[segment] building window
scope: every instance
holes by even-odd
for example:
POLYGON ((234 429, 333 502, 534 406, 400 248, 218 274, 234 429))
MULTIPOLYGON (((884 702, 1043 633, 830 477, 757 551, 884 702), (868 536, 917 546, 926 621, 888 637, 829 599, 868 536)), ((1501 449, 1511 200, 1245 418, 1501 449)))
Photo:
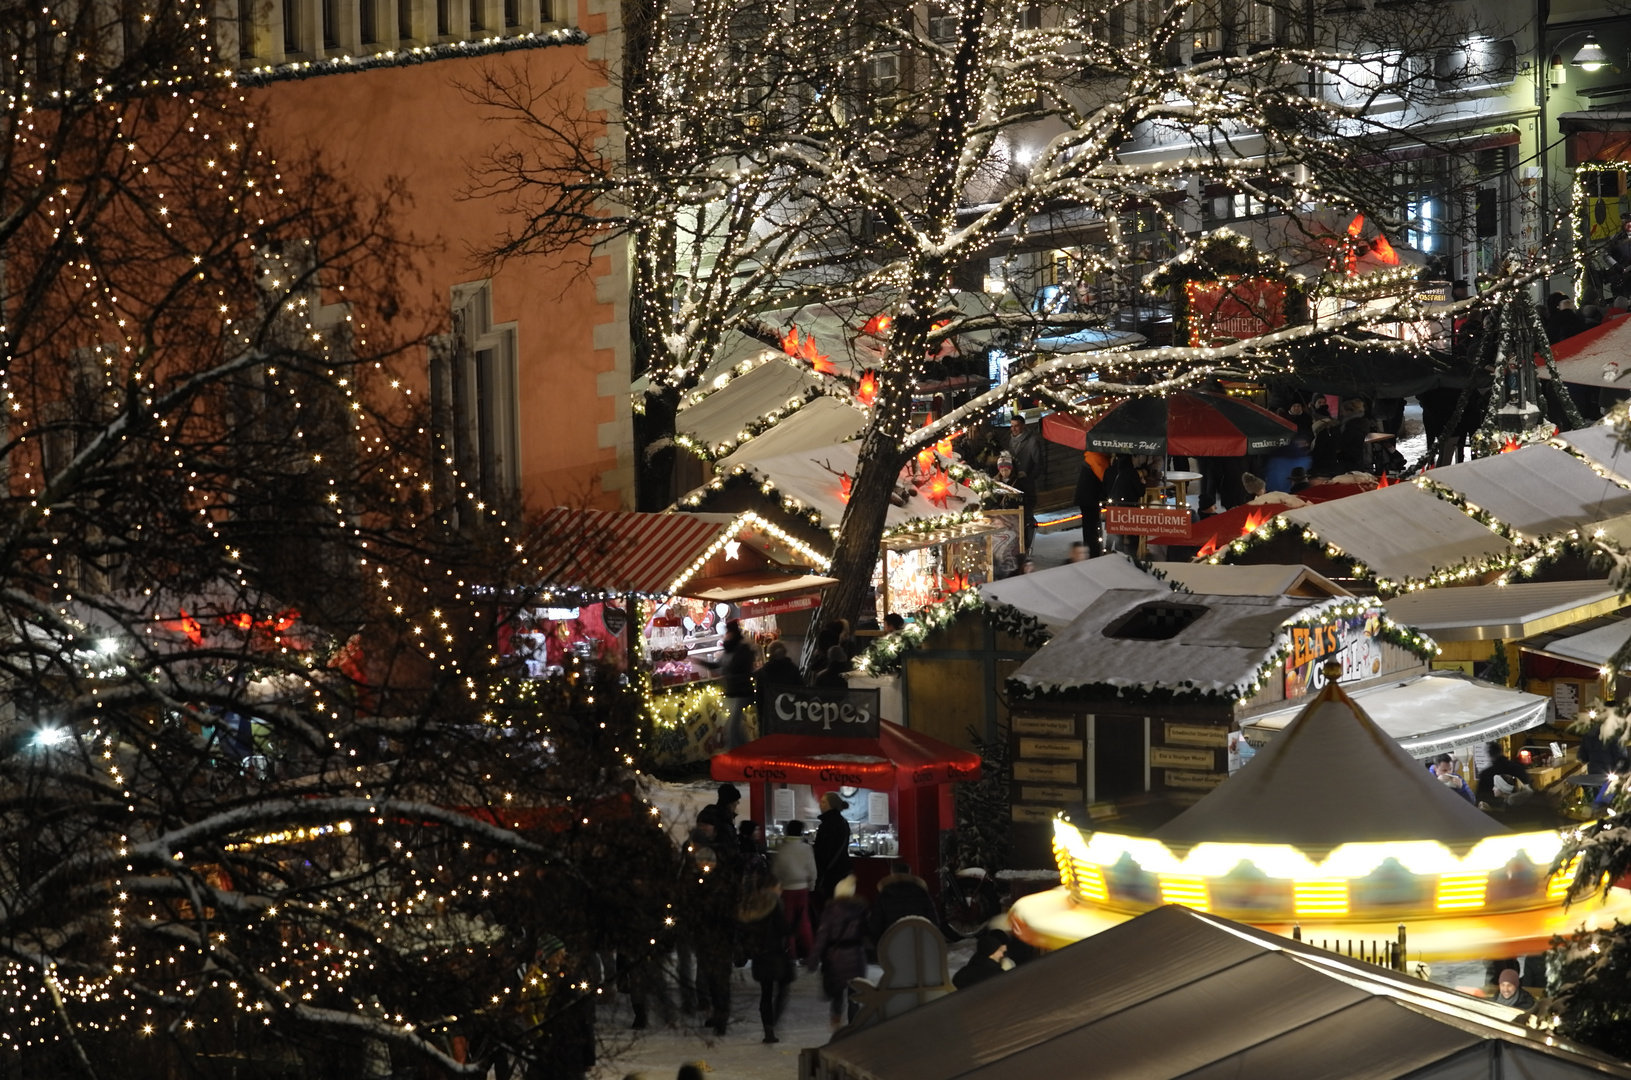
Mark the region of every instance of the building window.
POLYGON ((452 0, 436 0, 437 8, 437 36, 446 37, 452 33, 451 29, 452 21, 451 4, 452 0))
POLYGON ((377 23, 377 6, 380 0, 360 0, 359 12, 359 36, 362 44, 377 44, 381 41, 377 23))
POLYGON ((484 0, 469 0, 469 31, 479 31, 485 29, 482 8, 484 0))
POLYGON ((297 53, 301 51, 300 44, 299 24, 300 8, 299 0, 282 0, 283 32, 283 48, 285 53, 297 53))
POLYGON ((249 59, 255 57, 255 11, 254 0, 239 0, 238 13, 238 52, 240 59, 249 59))
POLYGON ((491 295, 489 283, 456 287, 453 334, 432 354, 432 409, 440 442, 438 460, 453 462, 444 486, 462 502, 468 497, 489 506, 519 496, 519 444, 516 324, 493 325, 491 321, 491 295))
POLYGON ((504 19, 506 28, 513 28, 520 25, 520 0, 505 0, 504 7, 504 19))
POLYGON ((407 41, 414 39, 411 0, 397 0, 397 30, 399 39, 407 41))
POLYGON ((321 0, 322 28, 323 48, 330 49, 338 47, 338 26, 339 14, 336 9, 339 0, 321 0))

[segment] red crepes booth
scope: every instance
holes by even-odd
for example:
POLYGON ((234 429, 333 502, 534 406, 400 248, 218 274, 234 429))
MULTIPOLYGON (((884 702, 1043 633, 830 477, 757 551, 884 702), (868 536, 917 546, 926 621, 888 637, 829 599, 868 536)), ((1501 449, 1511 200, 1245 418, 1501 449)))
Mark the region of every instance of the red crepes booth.
POLYGON ((874 896, 876 882, 889 873, 890 860, 902 857, 937 892, 941 832, 955 828, 952 783, 980 778, 980 756, 879 718, 877 689, 834 689, 799 687, 762 688, 758 713, 764 736, 711 759, 711 777, 747 788, 751 818, 765 825, 766 838, 778 836, 789 819, 803 820, 809 837, 815 834, 820 797, 835 790, 850 805, 844 816, 851 824, 853 870, 863 895, 874 896))

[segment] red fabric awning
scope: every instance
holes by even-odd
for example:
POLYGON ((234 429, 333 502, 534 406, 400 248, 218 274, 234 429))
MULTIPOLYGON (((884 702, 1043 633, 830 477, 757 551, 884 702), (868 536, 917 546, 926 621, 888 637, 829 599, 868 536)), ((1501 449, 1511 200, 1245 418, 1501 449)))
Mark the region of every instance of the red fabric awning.
MULTIPOLYGON (((1241 505, 1225 512, 1205 517, 1195 523, 1189 538, 1153 536, 1148 539, 1149 544, 1198 548, 1197 559, 1208 556, 1290 508, 1282 504, 1241 505)), ((1310 486, 1296 495, 1307 503, 1325 502, 1371 490, 1355 484, 1327 484, 1310 486)))
POLYGON ((603 511, 560 507, 545 513, 542 524, 555 541, 555 563, 545 570, 546 583, 560 587, 651 594, 665 594, 676 580, 702 557, 729 526, 696 515, 603 511))
POLYGON ((711 762, 711 778, 722 781, 733 780, 845 785, 880 790, 928 786, 946 782, 978 779, 982 768, 979 756, 893 723, 881 722, 879 738, 844 738, 783 734, 768 735, 714 757, 711 762))
POLYGON ((1041 422, 1041 431, 1044 439, 1062 445, 1068 446, 1080 451, 1085 451, 1087 422, 1075 414, 1054 412, 1043 415, 1041 422))

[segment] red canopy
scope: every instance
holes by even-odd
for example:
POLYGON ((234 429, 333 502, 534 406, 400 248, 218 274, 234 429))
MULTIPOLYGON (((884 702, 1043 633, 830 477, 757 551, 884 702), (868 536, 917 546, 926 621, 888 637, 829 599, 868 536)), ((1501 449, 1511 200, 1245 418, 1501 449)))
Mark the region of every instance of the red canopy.
MULTIPOLYGON (((1290 508, 1283 504, 1268 503, 1242 505, 1221 513, 1205 517, 1195 523, 1189 538, 1153 536, 1147 541, 1152 544, 1198 548, 1197 559, 1208 556, 1290 508)), ((1334 484, 1328 483, 1308 487, 1297 493, 1297 497, 1308 503, 1324 502, 1357 494, 1370 489, 1354 484, 1334 484)))
POLYGON ((1058 412, 1044 414, 1041 421, 1041 431, 1044 439, 1085 452, 1087 424, 1086 420, 1074 414, 1058 412))
POLYGON ((827 783, 880 790, 929 786, 944 782, 978 779, 982 768, 979 756, 893 723, 881 722, 879 738, 845 738, 784 734, 772 734, 713 757, 710 771, 714 780, 770 781, 812 784, 827 783))

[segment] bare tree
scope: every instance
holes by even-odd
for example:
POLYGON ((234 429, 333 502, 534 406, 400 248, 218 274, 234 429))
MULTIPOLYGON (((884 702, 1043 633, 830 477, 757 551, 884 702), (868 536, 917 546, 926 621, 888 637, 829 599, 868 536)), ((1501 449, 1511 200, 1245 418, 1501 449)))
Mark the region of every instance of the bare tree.
MULTIPOLYGON (((1318 3, 1256 4, 1176 0, 1002 5, 966 0, 917 7, 859 0, 790 5, 730 0, 670 6, 657 14, 639 93, 630 98, 624 128, 639 154, 586 158, 540 118, 539 100, 497 68, 475 95, 504 114, 533 120, 538 140, 489 162, 486 183, 524 223, 489 254, 510 257, 698 219, 718 224, 692 255, 653 241, 642 251, 657 277, 636 277, 641 300, 683 346, 664 353, 661 380, 684 391, 696 387, 732 318, 819 301, 861 303, 888 317, 884 350, 863 391, 870 407, 831 572, 839 580, 824 604, 832 617, 855 617, 870 582, 887 508, 903 467, 921 450, 1022 394, 1074 398, 1089 372, 1097 394, 1159 392, 1224 370, 1271 371, 1280 345, 1360 319, 1358 314, 1234 344, 1074 354, 1041 362, 925 427, 913 427, 912 391, 944 339, 978 330, 997 330, 1023 355, 1041 327, 1072 328, 1101 322, 1102 314, 1013 303, 974 315, 952 308, 952 294, 973 267, 1042 235, 1091 236, 1081 279, 1133 291, 1164 248, 1175 256, 1201 227, 1200 203, 1207 184, 1222 184, 1302 223, 1316 206, 1398 228, 1401 209, 1377 154, 1438 117, 1442 87, 1460 75, 1437 61, 1467 30, 1446 14, 1389 8, 1337 16, 1318 3)), ((1340 227, 1305 237, 1331 260, 1326 292, 1346 289, 1344 255, 1353 251, 1340 227)), ((862 394, 857 373, 831 372, 825 385, 838 397, 862 394)))
POLYGON ((8 1075, 97 1077, 222 1076, 277 1069, 315 1076, 385 1075, 396 1065, 467 1077, 591 1055, 583 958, 602 948, 647 960, 666 897, 629 888, 631 863, 659 880, 675 855, 629 784, 640 715, 630 692, 585 663, 553 682, 523 681, 504 644, 562 551, 562 538, 489 512, 479 528, 448 529, 450 492, 437 490, 428 403, 404 387, 396 363, 424 355, 425 329, 405 297, 411 241, 397 234, 398 192, 353 193, 314 162, 277 158, 258 111, 213 73, 200 51, 201 9, 162 4, 122 24, 109 6, 68 3, 7 10, 0 249, 4 267, 0 539, 0 1031, 8 1075))

